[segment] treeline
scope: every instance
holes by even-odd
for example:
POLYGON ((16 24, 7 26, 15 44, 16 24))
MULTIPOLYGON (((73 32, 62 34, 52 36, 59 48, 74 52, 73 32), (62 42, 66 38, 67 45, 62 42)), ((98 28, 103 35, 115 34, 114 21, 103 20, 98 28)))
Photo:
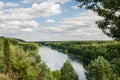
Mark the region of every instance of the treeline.
POLYGON ((51 71, 41 59, 38 53, 39 49, 39 44, 36 43, 32 43, 26 42, 22 40, 10 38, 6 38, 2 37, 0 39, 0 80, 69 80, 78 80, 78 76, 71 65, 72 64, 68 61, 65 62, 63 66, 60 70, 52 71, 51 71), (65 72, 66 71, 68 72, 65 72))
POLYGON ((86 69, 86 75, 88 79, 89 80, 120 80, 120 42, 114 41, 70 41, 66 42, 62 41, 64 42, 42 42, 41 44, 45 45, 62 52, 69 55, 69 56, 75 60, 79 60, 79 61, 83 62, 84 65, 86 69))

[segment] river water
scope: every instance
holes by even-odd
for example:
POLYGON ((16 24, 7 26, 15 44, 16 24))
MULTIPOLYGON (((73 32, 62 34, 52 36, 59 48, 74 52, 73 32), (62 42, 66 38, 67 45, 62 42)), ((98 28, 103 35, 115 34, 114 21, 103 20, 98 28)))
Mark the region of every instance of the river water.
POLYGON ((61 68, 66 60, 70 60, 71 63, 74 69, 77 73, 79 76, 79 80, 87 80, 85 76, 84 70, 85 72, 83 65, 81 63, 74 61, 70 59, 69 59, 67 55, 57 51, 47 47, 42 46, 44 47, 41 47, 39 53, 42 59, 42 61, 44 61, 48 67, 52 70, 57 70, 61 69, 61 68))

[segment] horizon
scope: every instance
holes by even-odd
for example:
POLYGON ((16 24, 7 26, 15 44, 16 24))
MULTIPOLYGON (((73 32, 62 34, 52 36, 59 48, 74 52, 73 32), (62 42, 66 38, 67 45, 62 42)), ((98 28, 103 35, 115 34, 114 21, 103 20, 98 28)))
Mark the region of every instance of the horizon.
POLYGON ((37 1, 31 0, 1 0, 0 3, 0 28, 1 28, 0 32, 0 36, 4 36, 8 37, 21 39, 27 41, 70 41, 97 40, 112 40, 112 39, 108 37, 99 29, 95 23, 97 21, 102 19, 104 19, 96 14, 98 13, 95 13, 89 10, 87 10, 84 8, 78 8, 79 3, 74 0, 35 0, 37 1))

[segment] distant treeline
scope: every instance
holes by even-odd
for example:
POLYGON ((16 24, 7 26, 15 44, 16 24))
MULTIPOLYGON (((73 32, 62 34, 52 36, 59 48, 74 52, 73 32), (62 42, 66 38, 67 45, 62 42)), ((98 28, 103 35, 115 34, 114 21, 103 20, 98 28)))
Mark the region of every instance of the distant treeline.
POLYGON ((120 42, 116 41, 67 41, 63 42, 65 41, 62 41, 58 42, 43 42, 40 44, 48 46, 59 51, 69 55, 69 56, 75 60, 81 61, 84 65, 86 69, 86 74, 88 78, 88 80, 116 80, 116 77, 119 80, 120 80, 120 42), (105 72, 105 68, 108 68, 107 64, 108 62, 110 67, 109 67, 110 72, 108 70, 107 69, 108 73, 107 72, 105 72), (99 71, 99 70, 94 71, 96 70, 93 68, 97 68, 98 67, 100 67, 101 72, 99 73, 99 71), (104 67, 103 72, 101 68, 101 66, 105 66, 104 67), (116 76, 112 76, 112 78, 111 79, 110 76, 111 75, 115 75, 116 76), (102 76, 106 74, 107 74, 109 75, 104 76, 102 76), (94 67, 96 66, 97 64, 97 67, 94 67), (107 67, 105 67, 106 64, 107 67), (93 71, 90 70, 94 69, 93 70, 93 71), (94 76, 94 77, 91 76, 95 75, 94 76), (103 74, 101 73, 104 72, 103 74), (101 76, 99 75, 100 74, 101 74, 101 76), (98 63, 95 63, 96 62, 98 63), (102 63, 99 63, 100 62, 102 63), (93 72, 95 73, 92 73, 93 72), (113 74, 112 73, 115 73, 113 74), (110 75, 109 72, 110 74, 111 73, 110 75))

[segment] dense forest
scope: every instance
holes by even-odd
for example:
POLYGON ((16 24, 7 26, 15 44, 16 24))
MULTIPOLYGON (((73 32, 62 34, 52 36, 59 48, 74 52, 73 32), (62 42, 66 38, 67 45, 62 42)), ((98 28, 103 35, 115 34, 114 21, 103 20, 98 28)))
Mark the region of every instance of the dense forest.
POLYGON ((83 63, 86 69, 86 75, 88 80, 120 80, 120 42, 118 41, 65 41, 67 42, 63 41, 59 42, 60 41, 56 42, 58 41, 54 42, 41 42, 42 45, 45 45, 52 48, 69 55, 70 58, 73 58, 73 60, 77 60, 83 63))
POLYGON ((17 39, 9 38, 0 37, 0 80, 69 80, 67 79, 74 80, 78 80, 78 76, 76 72, 74 70, 69 60, 66 61, 63 66, 60 70, 52 71, 48 68, 46 64, 42 61, 39 54, 38 53, 40 46, 39 44, 35 43, 26 42, 22 40, 17 39), (65 72, 66 71, 68 72, 65 72))

